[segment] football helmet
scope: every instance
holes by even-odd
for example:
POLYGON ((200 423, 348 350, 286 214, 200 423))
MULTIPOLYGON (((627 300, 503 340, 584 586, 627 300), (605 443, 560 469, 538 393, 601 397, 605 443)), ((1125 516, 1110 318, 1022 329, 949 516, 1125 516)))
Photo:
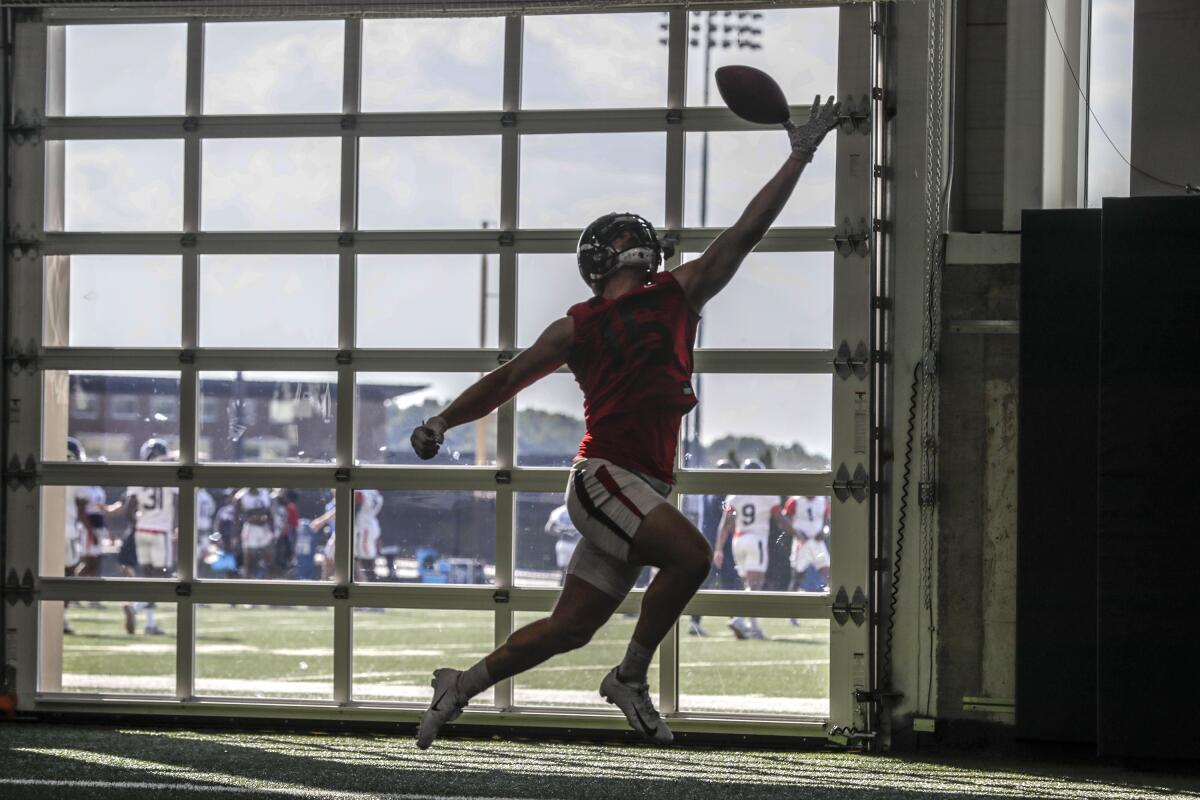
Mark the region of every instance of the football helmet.
POLYGON ((648 276, 658 271, 664 260, 674 255, 674 246, 669 242, 661 242, 653 225, 641 216, 628 212, 614 213, 604 215, 592 222, 581 234, 577 247, 577 260, 581 276, 593 291, 598 291, 603 282, 620 268, 628 266, 645 268, 648 276), (625 234, 630 234, 630 238, 619 251, 613 244, 625 234))
POLYGON ((169 453, 169 449, 166 442, 159 438, 149 438, 141 446, 139 452, 139 459, 143 461, 151 461, 168 458, 169 453))
POLYGON ((742 469, 758 469, 760 470, 765 469, 765 464, 760 460, 756 458, 746 458, 742 464, 742 469))
POLYGON ((68 436, 66 444, 67 450, 67 459, 71 461, 86 461, 87 459, 85 450, 81 443, 76 437, 68 436))
POLYGON ((736 468, 736 465, 728 459, 720 458, 716 463, 716 468, 721 469, 732 469, 736 468))

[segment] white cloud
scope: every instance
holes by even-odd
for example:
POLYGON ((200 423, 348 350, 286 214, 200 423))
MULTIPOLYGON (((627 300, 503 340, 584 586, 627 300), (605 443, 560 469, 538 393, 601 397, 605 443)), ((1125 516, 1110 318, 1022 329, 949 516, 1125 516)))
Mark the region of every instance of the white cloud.
POLYGON ((66 141, 65 146, 64 228, 75 231, 145 231, 178 230, 182 227, 183 194, 183 140, 130 141, 122 140, 66 141))
POLYGON ((223 114, 341 112, 344 34, 342 21, 304 21, 297 22, 211 23, 206 26, 204 94, 204 112, 223 114))
POLYGON ((202 229, 209 230, 337 230, 340 226, 340 140, 329 138, 290 138, 286 139, 211 139, 204 142, 202 162, 202 229))

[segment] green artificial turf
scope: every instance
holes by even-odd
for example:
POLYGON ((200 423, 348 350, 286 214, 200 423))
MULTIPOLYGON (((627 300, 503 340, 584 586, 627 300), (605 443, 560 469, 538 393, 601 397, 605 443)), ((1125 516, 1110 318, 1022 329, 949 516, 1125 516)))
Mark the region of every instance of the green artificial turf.
MULTIPOLYGON (((822 715, 828 698, 828 623, 808 619, 795 626, 784 619, 762 619, 769 640, 736 640, 724 618, 705 618, 708 637, 681 636, 680 710, 822 715)), ((216 605, 196 608, 196 692, 198 696, 315 699, 333 699, 333 612, 331 608, 235 607, 216 605)), ((491 612, 446 610, 356 609, 353 614, 355 700, 422 703, 427 700, 430 673, 439 666, 467 667, 492 649, 495 619, 491 612)), ((145 636, 143 611, 134 635, 126 634, 121 604, 110 602, 101 609, 73 605, 66 613, 76 634, 64 637, 63 684, 64 691, 174 695, 176 621, 172 604, 156 607, 157 624, 167 635, 145 636)), ((520 706, 592 707, 605 705, 596 693, 602 677, 622 657, 637 620, 617 614, 585 647, 562 655, 515 679, 514 700, 520 706)), ((522 612, 515 615, 518 627, 542 615, 522 612)), ((658 691, 657 658, 650 675, 653 690, 658 691)), ((476 700, 475 706, 491 703, 490 693, 476 700)))

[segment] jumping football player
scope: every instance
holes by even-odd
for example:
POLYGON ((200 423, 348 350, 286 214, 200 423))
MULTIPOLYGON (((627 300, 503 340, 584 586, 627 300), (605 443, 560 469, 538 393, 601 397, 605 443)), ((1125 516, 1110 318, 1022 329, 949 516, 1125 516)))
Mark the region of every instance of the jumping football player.
POLYGON ((646 739, 665 745, 674 736, 655 708, 648 690, 647 672, 655 650, 708 575, 713 551, 701 533, 666 499, 672 490, 680 419, 697 403, 691 384, 695 332, 703 306, 725 286, 780 213, 821 140, 838 122, 839 110, 832 97, 823 107, 817 99, 804 126, 787 125, 792 151, 782 167, 754 197, 737 222, 717 238, 701 257, 661 274, 664 250, 651 223, 634 214, 608 214, 594 221, 581 235, 576 253, 580 272, 595 296, 568 309, 567 315, 550 324, 532 346, 472 385, 439 414, 415 428, 410 440, 419 458, 431 459, 437 452, 447 430, 483 417, 565 363, 583 389, 586 430, 568 481, 565 503, 582 539, 575 550, 560 597, 551 615, 514 632, 502 646, 465 671, 445 668, 434 671, 432 701, 421 718, 416 745, 427 749, 445 724, 457 718, 470 699, 496 683, 538 665, 553 656, 585 645, 622 602, 645 565, 658 568, 645 594, 633 636, 623 660, 602 679, 600 694, 621 709, 631 726, 646 739))

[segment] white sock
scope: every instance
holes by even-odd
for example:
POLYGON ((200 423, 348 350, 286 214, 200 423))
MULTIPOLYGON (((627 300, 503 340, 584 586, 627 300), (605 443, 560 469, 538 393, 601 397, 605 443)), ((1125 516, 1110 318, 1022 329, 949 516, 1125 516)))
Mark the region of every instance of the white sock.
POLYGON ((471 699, 493 685, 485 661, 481 660, 464 672, 460 673, 456 686, 459 693, 467 699, 471 699))
POLYGON ((618 667, 617 674, 618 679, 625 683, 646 683, 648 669, 653 656, 654 650, 645 648, 635 641, 631 640, 624 658, 618 667))
POLYGON ((761 632, 761 627, 760 629, 758 618, 750 618, 750 628, 754 631, 761 632))
POLYGON ((146 624, 147 628, 152 628, 156 627, 155 622, 154 615, 154 611, 152 607, 147 606, 146 611, 146 624))

